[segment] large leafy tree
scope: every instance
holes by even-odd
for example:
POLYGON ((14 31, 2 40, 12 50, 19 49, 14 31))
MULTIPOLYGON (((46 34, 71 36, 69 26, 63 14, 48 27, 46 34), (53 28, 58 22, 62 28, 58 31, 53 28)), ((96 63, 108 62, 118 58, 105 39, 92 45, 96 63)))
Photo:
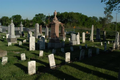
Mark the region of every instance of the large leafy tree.
POLYGON ((13 21, 16 27, 19 27, 22 20, 22 19, 21 15, 13 15, 11 19, 13 19, 13 21))
POLYGON ((1 19, 1 25, 6 26, 8 26, 10 24, 10 20, 9 17, 5 16, 4 15, 1 19))

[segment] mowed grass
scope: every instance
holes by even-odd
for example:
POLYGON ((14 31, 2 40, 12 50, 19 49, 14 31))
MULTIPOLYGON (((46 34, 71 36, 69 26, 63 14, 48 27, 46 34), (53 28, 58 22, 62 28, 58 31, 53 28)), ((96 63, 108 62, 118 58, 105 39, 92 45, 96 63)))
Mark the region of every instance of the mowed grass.
MULTIPOLYGON (((79 45, 73 46, 74 50, 75 51, 71 52, 70 51, 70 45, 66 45, 65 44, 64 50, 65 48, 65 52, 69 52, 71 53, 71 63, 66 64, 65 61, 65 53, 62 53, 60 48, 58 49, 56 49, 55 58, 56 66, 58 66, 54 69, 50 69, 48 59, 48 55, 52 53, 52 49, 47 49, 47 46, 46 49, 44 51, 44 55, 43 57, 39 57, 39 50, 33 51, 29 51, 29 42, 23 43, 22 47, 18 45, 18 43, 11 46, 7 46, 7 41, 4 39, 2 39, 2 36, 6 34, 0 34, 2 35, 0 38, 0 49, 5 50, 7 51, 8 55, 7 54, 8 59, 8 63, 4 65, 0 65, 0 80, 117 80, 118 76, 119 69, 120 63, 120 52, 119 50, 111 51, 112 43, 111 44, 107 44, 107 50, 108 51, 104 52, 104 46, 102 46, 101 47, 100 42, 94 42, 86 41, 86 43, 88 47, 86 50, 85 45, 86 44, 81 43, 82 49, 85 49, 85 57, 83 60, 79 61, 79 57, 80 53, 79 45), (36 74, 30 76, 29 74, 28 76, 28 61, 31 61, 34 60, 36 61, 36 74), (26 61, 21 61, 20 55, 21 53, 25 53, 26 55, 26 61), (88 50, 89 48, 92 49, 93 55, 92 57, 88 58, 88 50), (99 48, 100 50, 100 54, 97 55, 96 52, 96 48, 99 48)), ((26 38, 18 38, 18 42, 23 40, 26 38)), ((66 44, 69 42, 67 41, 66 41, 66 44)), ((2 59, 1 57, 0 60, 2 59)))

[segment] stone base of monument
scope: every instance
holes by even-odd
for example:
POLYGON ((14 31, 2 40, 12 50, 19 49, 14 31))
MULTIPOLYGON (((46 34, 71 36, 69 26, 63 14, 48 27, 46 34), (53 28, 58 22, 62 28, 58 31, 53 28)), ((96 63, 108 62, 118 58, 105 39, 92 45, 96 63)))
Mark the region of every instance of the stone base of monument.
POLYGON ((51 48, 59 48, 63 47, 63 43, 58 42, 60 43, 54 42, 56 43, 49 42, 48 45, 48 49, 51 48))
POLYGON ((70 41, 71 45, 77 45, 77 41, 70 41))
POLYGON ((7 41, 13 43, 17 43, 17 38, 8 38, 7 41))

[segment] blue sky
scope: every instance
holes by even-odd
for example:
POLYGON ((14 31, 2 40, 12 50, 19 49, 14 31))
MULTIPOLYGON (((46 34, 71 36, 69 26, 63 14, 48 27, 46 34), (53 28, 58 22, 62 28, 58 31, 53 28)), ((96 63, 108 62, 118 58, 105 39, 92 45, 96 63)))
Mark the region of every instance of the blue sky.
MULTIPOLYGON (((16 15, 17 14, 21 15, 23 19, 27 19, 25 18, 31 19, 36 15, 34 14, 42 13, 46 15, 50 14, 51 16, 55 10, 58 12, 62 13, 63 12, 78 12, 88 16, 88 17, 93 16, 99 17, 103 17, 105 16, 104 14, 104 10, 105 4, 100 2, 102 1, 100 0, 0 0, 0 19, 3 15, 4 16, 12 17, 12 15, 16 15)), ((112 14, 113 18, 114 16, 113 21, 116 21, 116 16, 116 12, 113 12, 112 14)), ((120 12, 117 16, 119 18, 120 12)), ((120 22, 120 19, 117 20, 120 22)))

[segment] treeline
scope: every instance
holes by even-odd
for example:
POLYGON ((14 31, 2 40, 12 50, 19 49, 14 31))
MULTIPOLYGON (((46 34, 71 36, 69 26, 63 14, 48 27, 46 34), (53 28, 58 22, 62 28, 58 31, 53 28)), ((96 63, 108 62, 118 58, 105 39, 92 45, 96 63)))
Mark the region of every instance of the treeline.
MULTIPOLYGON (((104 30, 109 29, 109 30, 113 30, 117 29, 118 31, 120 24, 117 23, 117 27, 116 29, 116 24, 115 22, 111 23, 112 22, 107 23, 109 22, 106 23, 106 18, 102 17, 96 18, 98 17, 92 16, 94 17, 89 17, 83 14, 74 12, 65 12, 63 13, 57 12, 57 16, 58 20, 64 24, 65 28, 70 28, 74 26, 76 26, 76 28, 84 27, 87 28, 91 28, 92 24, 93 26, 94 24, 95 28, 99 28, 104 30)), ((13 21, 16 27, 19 27, 21 22, 23 23, 24 27, 34 27, 35 25, 35 23, 39 23, 41 25, 45 26, 45 25, 49 26, 49 25, 52 20, 54 16, 55 15, 47 16, 42 13, 38 13, 40 14, 36 14, 33 18, 32 20, 26 19, 22 19, 22 16, 20 15, 14 15, 11 17, 10 18, 6 16, 4 16, 0 19, 1 25, 6 26, 8 26, 10 24, 11 20, 12 18, 13 20, 13 21)))

